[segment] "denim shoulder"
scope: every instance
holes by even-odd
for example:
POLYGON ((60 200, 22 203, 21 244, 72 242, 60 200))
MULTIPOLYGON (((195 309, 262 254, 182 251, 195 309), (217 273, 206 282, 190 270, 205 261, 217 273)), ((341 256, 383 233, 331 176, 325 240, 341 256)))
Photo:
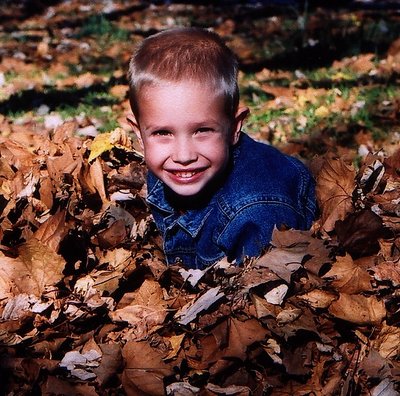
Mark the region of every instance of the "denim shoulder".
POLYGON ((264 201, 281 202, 292 205, 301 212, 306 208, 315 212, 315 183, 311 174, 302 162, 296 158, 285 155, 275 148, 263 143, 257 142, 244 133, 233 155, 233 168, 220 194, 220 204, 234 215, 242 207, 258 201, 264 201))
POLYGON ((232 171, 218 198, 220 217, 219 222, 220 226, 219 241, 231 255, 236 257, 243 253, 252 256, 256 255, 269 244, 274 227, 284 225, 298 229, 308 229, 314 219, 316 207, 315 200, 315 182, 307 168, 298 160, 283 154, 276 149, 265 144, 256 142, 248 136, 244 135, 234 155, 234 163, 232 171))

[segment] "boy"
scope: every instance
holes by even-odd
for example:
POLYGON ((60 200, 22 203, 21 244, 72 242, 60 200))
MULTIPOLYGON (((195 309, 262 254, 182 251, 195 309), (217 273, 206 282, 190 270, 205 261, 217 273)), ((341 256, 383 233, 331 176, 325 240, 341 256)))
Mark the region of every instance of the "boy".
POLYGON ((239 106, 239 93, 237 79, 238 61, 219 36, 209 31, 196 28, 175 28, 151 36, 144 40, 133 55, 129 67, 130 101, 133 113, 129 120, 142 145, 148 172, 148 200, 155 222, 163 236, 164 249, 168 263, 181 263, 192 268, 204 268, 227 256, 230 261, 242 262, 245 256, 258 256, 269 243, 275 225, 306 229, 310 227, 315 212, 314 183, 308 171, 298 160, 284 155, 270 146, 255 141, 240 130, 249 110, 239 106))

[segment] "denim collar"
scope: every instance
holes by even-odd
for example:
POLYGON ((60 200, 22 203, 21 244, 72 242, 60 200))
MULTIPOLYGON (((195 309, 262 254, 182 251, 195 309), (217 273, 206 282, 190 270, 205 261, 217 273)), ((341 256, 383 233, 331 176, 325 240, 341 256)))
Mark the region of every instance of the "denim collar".
POLYGON ((166 213, 172 214, 175 212, 173 207, 169 204, 164 195, 164 185, 162 181, 155 176, 152 172, 148 171, 147 178, 148 193, 147 194, 146 200, 149 204, 166 213))
POLYGON ((197 236, 212 211, 213 206, 211 203, 204 208, 193 210, 189 210, 182 214, 179 214, 169 203, 165 198, 164 185, 156 176, 149 172, 147 177, 149 190, 146 201, 151 205, 166 214, 165 221, 167 228, 177 224, 187 232, 194 238, 197 236))

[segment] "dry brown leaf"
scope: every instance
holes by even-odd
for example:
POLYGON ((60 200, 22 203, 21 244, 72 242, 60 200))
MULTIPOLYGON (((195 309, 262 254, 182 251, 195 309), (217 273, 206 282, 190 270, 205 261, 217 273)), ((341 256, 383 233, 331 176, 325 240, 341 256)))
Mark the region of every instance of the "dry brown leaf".
POLYGON ((94 385, 86 384, 75 384, 68 381, 55 376, 48 376, 46 380, 41 384, 41 388, 42 394, 48 394, 77 395, 94 396, 98 395, 94 385))
POLYGON ((78 152, 72 148, 67 144, 65 143, 59 146, 54 146, 55 152, 50 155, 46 155, 45 159, 48 172, 50 177, 57 183, 64 174, 69 174, 74 176, 78 175, 82 166, 82 159, 78 152))
POLYGON ((235 318, 231 318, 229 321, 228 332, 228 346, 223 351, 223 355, 226 357, 234 357, 245 360, 247 348, 254 343, 265 339, 267 332, 256 319, 250 319, 245 321, 241 321, 235 318))
POLYGON ((315 289, 305 294, 298 296, 298 298, 304 301, 313 308, 328 308, 329 306, 337 297, 334 293, 328 292, 323 290, 315 289))
POLYGON ((366 74, 367 73, 376 68, 374 64, 373 59, 375 56, 375 54, 370 53, 368 54, 363 54, 356 57, 353 61, 348 64, 348 67, 358 73, 366 74))
POLYGON ((0 139, 0 157, 6 159, 9 164, 20 170, 27 168, 31 168, 35 155, 24 146, 9 139, 0 139))
POLYGON ((376 266, 371 268, 374 274, 374 278, 379 281, 389 281, 392 285, 396 287, 400 285, 400 270, 398 262, 394 262, 386 261, 376 266))
POLYGON ((54 197, 55 191, 53 187, 52 181, 47 177, 40 179, 40 184, 38 188, 39 195, 40 197, 40 201, 45 205, 48 210, 52 209, 54 202, 54 197))
POLYGON ((253 288, 272 281, 277 281, 281 279, 269 269, 264 267, 258 268, 252 267, 248 269, 250 270, 245 271, 242 276, 238 280, 243 292, 247 292, 253 288))
POLYGON ((335 229, 338 239, 343 247, 354 257, 361 257, 376 254, 379 250, 379 246, 378 239, 384 236, 384 231, 382 218, 370 210, 366 209, 354 213, 348 214, 344 220, 339 220, 336 222, 335 229))
POLYGON ((353 166, 346 164, 341 158, 328 158, 325 162, 317 178, 316 194, 318 203, 321 211, 321 227, 327 232, 333 231, 337 220, 343 220, 347 214, 353 210, 352 201, 352 195, 355 188, 355 171, 353 166))
POLYGON ((209 383, 208 383, 206 387, 206 389, 212 392, 216 395, 222 395, 243 396, 248 396, 252 394, 250 388, 246 386, 232 385, 224 387, 219 386, 215 384, 209 383))
POLYGON ((132 300, 130 304, 116 310, 109 314, 113 321, 121 321, 126 322, 133 327, 133 331, 134 339, 139 340, 145 339, 153 328, 160 325, 164 322, 167 312, 166 308, 167 304, 163 298, 162 290, 158 282, 149 280, 145 280, 137 292, 131 293, 132 300))
POLYGON ((304 250, 304 255, 307 256, 307 260, 305 261, 304 266, 308 271, 316 275, 319 275, 321 268, 333 261, 329 256, 330 251, 326 245, 325 245, 323 240, 317 239, 313 236, 311 231, 304 231, 291 229, 282 231, 275 228, 272 235, 271 245, 278 248, 295 249, 298 251, 304 250))
POLYGON ((0 296, 4 297, 19 293, 33 294, 39 297, 46 289, 46 287, 54 285, 62 279, 65 265, 65 260, 51 249, 36 239, 32 239, 27 242, 18 248, 19 256, 15 258, 8 257, 0 252, 0 273, 1 285, 0 296))
POLYGON ((352 259, 350 255, 346 254, 345 256, 338 256, 330 271, 322 277, 326 279, 330 279, 333 286, 340 292, 347 294, 358 294, 358 293, 372 290, 372 286, 371 282, 372 278, 369 274, 366 269, 359 265, 352 259))
POLYGON ((274 319, 279 312, 280 312, 281 308, 276 305, 267 302, 265 298, 262 298, 252 293, 251 296, 252 302, 255 308, 256 312, 257 318, 260 319, 267 317, 274 317, 274 319))
POLYGON ((102 386, 106 386, 108 382, 114 378, 119 372, 122 365, 122 358, 121 349, 120 345, 116 344, 99 344, 101 351, 102 356, 101 361, 99 367, 93 368, 93 372, 96 374, 98 382, 102 386))
POLYGON ((207 291, 196 299, 191 301, 176 313, 175 317, 178 323, 185 325, 189 323, 194 320, 200 313, 206 310, 217 301, 223 297, 224 293, 220 292, 220 288, 218 285, 217 287, 208 289, 207 291))
POLYGON ((126 393, 133 396, 165 396, 164 385, 164 378, 173 374, 173 370, 171 366, 165 363, 162 356, 146 342, 129 342, 123 347, 122 354, 124 359, 125 365, 122 377, 123 388, 126 393))
POLYGON ((66 213, 65 209, 63 210, 58 210, 54 215, 50 217, 35 231, 34 236, 40 242, 47 246, 55 252, 58 252, 59 247, 61 242, 68 232, 70 226, 66 222, 66 213))
POLYGON ((333 301, 329 307, 329 313, 335 317, 355 324, 364 325, 376 325, 381 323, 386 316, 386 311, 384 303, 376 298, 375 296, 367 297, 360 295, 349 295, 341 293, 338 300, 333 301))
POLYGON ((106 191, 104 181, 104 176, 100 160, 97 157, 96 160, 90 164, 88 173, 86 177, 86 181, 87 185, 92 186, 96 190, 100 197, 104 205, 108 204, 109 202, 106 191))
POLYGON ((264 267, 270 270, 282 279, 289 283, 290 283, 291 275, 298 270, 301 266, 302 261, 305 255, 305 250, 304 246, 293 246, 295 247, 281 248, 274 248, 265 254, 255 261, 252 265, 257 268, 258 267, 264 267))
POLYGON ((169 343, 171 344, 171 349, 170 353, 163 359, 166 360, 172 359, 176 357, 182 345, 183 339, 184 341, 185 334, 183 333, 184 334, 172 336, 168 338, 169 343))
POLYGON ((376 349, 383 359, 394 359, 398 357, 400 352, 400 331, 399 327, 389 326, 385 322, 379 333, 376 337, 371 343, 371 347, 376 349))

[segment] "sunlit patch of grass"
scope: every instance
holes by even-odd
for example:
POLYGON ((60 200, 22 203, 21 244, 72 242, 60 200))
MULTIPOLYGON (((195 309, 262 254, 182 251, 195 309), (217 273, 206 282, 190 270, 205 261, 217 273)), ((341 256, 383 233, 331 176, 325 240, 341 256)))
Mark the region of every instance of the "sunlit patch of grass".
POLYGON ((127 41, 130 34, 128 30, 122 29, 115 24, 111 22, 102 15, 92 15, 87 21, 76 35, 77 38, 88 37, 93 37, 102 40, 104 45, 107 42, 123 41, 127 41))
POLYGON ((18 77, 18 73, 13 70, 9 70, 4 73, 5 82, 8 83, 18 77))
POLYGON ((118 126, 117 117, 118 119, 118 113, 117 115, 112 106, 118 103, 118 99, 106 92, 90 92, 84 97, 83 97, 78 105, 61 105, 55 109, 55 112, 59 113, 64 120, 83 116, 96 121, 98 125, 98 130, 101 132, 112 130, 118 126))
POLYGON ((327 81, 351 81, 356 80, 359 76, 355 71, 348 68, 344 68, 340 70, 330 67, 332 68, 322 68, 307 70, 302 71, 306 79, 312 81, 316 82, 327 81))
POLYGON ((55 109, 55 112, 60 114, 63 119, 66 120, 72 119, 76 117, 86 117, 91 120, 96 122, 97 129, 101 132, 103 132, 111 130, 118 126, 117 117, 113 109, 109 106, 92 106, 82 103, 77 106, 65 105, 59 107, 55 109))
MULTIPOLYGON (((334 131, 336 127, 345 125, 351 130, 363 129, 371 132, 375 140, 381 139, 388 135, 387 123, 397 118, 393 113, 389 117, 384 114, 385 110, 390 111, 393 101, 400 96, 400 88, 395 85, 382 85, 350 86, 345 84, 333 85, 330 89, 297 89, 293 97, 293 104, 281 108, 275 107, 271 99, 256 86, 243 91, 245 102, 250 108, 252 112, 246 124, 246 128, 250 133, 262 130, 272 143, 279 143, 292 137, 296 138, 327 129, 334 131), (285 137, 284 133, 289 133, 285 137)), ((325 78, 320 73, 319 78, 325 78)))
POLYGON ((27 113, 26 111, 22 110, 16 110, 18 111, 13 111, 8 113, 7 116, 8 119, 13 122, 14 121, 20 119, 22 119, 27 113))

